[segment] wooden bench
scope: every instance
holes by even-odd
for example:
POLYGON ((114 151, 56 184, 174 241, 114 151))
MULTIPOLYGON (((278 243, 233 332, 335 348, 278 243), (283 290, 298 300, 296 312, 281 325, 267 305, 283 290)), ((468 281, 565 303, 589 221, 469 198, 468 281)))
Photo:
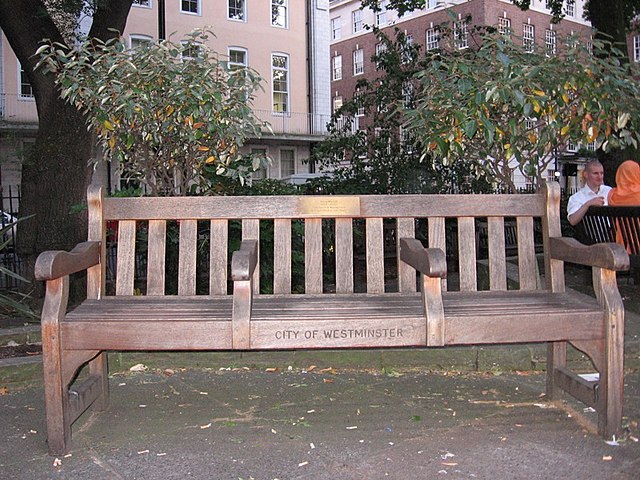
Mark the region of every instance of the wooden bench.
POLYGON ((623 244, 630 256, 630 266, 635 278, 640 278, 640 206, 604 206, 600 207, 590 207, 583 218, 582 225, 582 233, 585 237, 585 243, 592 244, 607 242, 617 242, 623 244))
POLYGON ((46 296, 42 314, 42 334, 48 443, 50 452, 58 454, 70 449, 71 425, 91 405, 103 409, 108 404, 107 351, 156 350, 246 350, 420 347, 547 342, 547 396, 556 400, 565 390, 598 412, 598 432, 607 438, 619 430, 622 416, 624 308, 617 289, 615 271, 628 268, 628 254, 617 244, 582 245, 573 239, 561 238, 559 210, 560 193, 555 183, 538 194, 502 195, 307 196, 140 198, 104 198, 100 188, 89 188, 89 239, 70 252, 42 252, 36 264, 36 277, 46 281, 46 296), (564 289, 564 261, 593 266, 593 278, 597 299, 564 289), (509 290, 506 275, 505 222, 517 224, 519 288, 509 290), (488 223, 489 289, 480 292, 475 243, 477 222, 488 223), (105 280, 106 222, 118 222, 116 283, 111 293, 105 280), (567 368, 567 344, 587 354, 599 373, 599 381, 587 381, 567 368), (69 274, 87 269, 87 300, 67 313, 69 274), (534 231, 535 219, 541 220, 544 249, 543 283, 537 276, 534 231), (385 260, 384 224, 394 222, 398 256, 385 260), (136 252, 147 251, 146 285, 137 284, 134 277, 136 252), (177 291, 170 296, 169 253, 177 236, 177 291), (291 265, 304 257, 303 285, 294 285, 291 265), (364 244, 364 266, 355 262, 354 244, 364 244), (273 232, 273 249, 264 247, 267 238, 259 238, 261 230, 273 232), (273 293, 260 293, 261 269, 268 282, 273 293), (73 382, 80 368, 89 363, 83 383, 73 382), (446 257, 445 247, 457 244, 457 255, 446 257), (229 245, 240 244, 229 265, 229 245), (206 282, 206 291, 201 295, 196 279, 206 282), (363 293, 354 293, 363 282, 363 293))

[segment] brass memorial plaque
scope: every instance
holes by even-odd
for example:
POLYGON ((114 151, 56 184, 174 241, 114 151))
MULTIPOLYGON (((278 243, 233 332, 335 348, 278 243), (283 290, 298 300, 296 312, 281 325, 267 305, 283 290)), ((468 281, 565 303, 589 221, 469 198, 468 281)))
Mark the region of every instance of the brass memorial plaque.
POLYGON ((304 196, 299 199, 298 207, 301 215, 306 216, 350 217, 355 217, 360 216, 361 212, 360 205, 360 197, 316 196, 304 196))

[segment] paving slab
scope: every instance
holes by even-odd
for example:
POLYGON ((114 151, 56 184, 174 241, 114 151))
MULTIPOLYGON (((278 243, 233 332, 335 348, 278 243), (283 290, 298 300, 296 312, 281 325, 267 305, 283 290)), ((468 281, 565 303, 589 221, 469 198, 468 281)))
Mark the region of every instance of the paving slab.
POLYGON ((542 398, 544 374, 439 374, 418 372, 382 374, 361 371, 298 369, 270 372, 242 368, 229 370, 191 369, 118 374, 111 377, 111 403, 107 411, 86 414, 75 423, 72 454, 58 458, 47 455, 41 383, 0 395, 0 422, 4 439, 0 438, 0 478, 5 479, 271 479, 412 479, 416 478, 533 479, 563 478, 637 479, 640 468, 640 445, 637 440, 640 417, 640 374, 630 371, 625 378, 625 436, 610 446, 587 426, 594 416, 572 404, 549 404, 542 398))

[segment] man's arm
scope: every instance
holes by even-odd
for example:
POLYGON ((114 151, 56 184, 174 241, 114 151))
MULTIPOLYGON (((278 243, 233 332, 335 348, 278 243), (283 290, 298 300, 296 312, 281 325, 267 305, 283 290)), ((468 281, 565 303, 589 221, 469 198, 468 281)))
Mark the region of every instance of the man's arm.
POLYGON ((568 216, 569 223, 573 226, 577 225, 582 220, 588 209, 592 206, 603 206, 605 203, 605 199, 600 196, 596 196, 582 205, 582 206, 573 213, 568 216))

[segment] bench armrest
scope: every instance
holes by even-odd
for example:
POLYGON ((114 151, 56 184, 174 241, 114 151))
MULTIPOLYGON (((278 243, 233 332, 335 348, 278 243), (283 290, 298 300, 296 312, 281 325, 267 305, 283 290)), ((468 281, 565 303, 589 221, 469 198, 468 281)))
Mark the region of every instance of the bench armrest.
POLYGON ((400 259, 423 274, 432 277, 446 278, 447 273, 446 258, 445 254, 440 248, 424 248, 422 244, 418 239, 412 238, 400 238, 400 259))
POLYGON ((618 271, 629 269, 629 255, 621 245, 614 243, 601 243, 588 246, 581 243, 574 238, 562 237, 553 237, 549 239, 550 241, 550 255, 552 259, 561 260, 566 262, 618 271))
POLYGON ((252 277, 258 262, 258 240, 252 239, 254 240, 242 240, 240 249, 232 254, 231 275, 233 281, 244 281, 248 280, 252 277))
POLYGON ((38 256, 35 266, 35 278, 38 280, 51 280, 72 274, 86 269, 99 263, 101 246, 100 241, 88 241, 77 244, 70 252, 62 251, 45 251, 38 256))

